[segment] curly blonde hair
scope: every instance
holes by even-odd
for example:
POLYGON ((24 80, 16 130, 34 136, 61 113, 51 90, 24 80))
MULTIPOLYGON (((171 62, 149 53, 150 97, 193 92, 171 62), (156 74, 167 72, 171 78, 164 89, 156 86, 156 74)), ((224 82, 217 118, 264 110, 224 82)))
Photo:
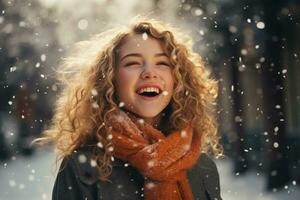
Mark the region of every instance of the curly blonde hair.
POLYGON ((164 120, 165 127, 164 131, 181 130, 191 122, 195 133, 200 134, 202 138, 202 151, 206 153, 210 150, 217 156, 222 154, 222 147, 219 142, 215 112, 217 93, 218 95, 218 82, 210 77, 210 73, 199 55, 192 50, 193 43, 191 37, 168 24, 163 23, 152 19, 135 19, 129 26, 112 29, 96 35, 89 40, 77 43, 71 56, 63 60, 62 64, 58 67, 58 78, 63 87, 64 87, 57 102, 54 115, 51 126, 43 132, 43 137, 36 140, 36 142, 41 143, 53 142, 57 151, 57 158, 61 159, 69 155, 78 148, 89 145, 96 149, 100 147, 104 149, 103 153, 94 153, 97 160, 97 168, 100 175, 100 179, 104 180, 108 178, 112 171, 112 167, 111 160, 112 154, 108 149, 112 144, 106 137, 112 129, 107 122, 108 114, 118 109, 118 101, 114 84, 117 51, 126 36, 133 33, 138 34, 146 33, 150 36, 160 41, 167 53, 173 66, 172 72, 175 79, 175 86, 172 98, 166 109, 165 122, 164 120))

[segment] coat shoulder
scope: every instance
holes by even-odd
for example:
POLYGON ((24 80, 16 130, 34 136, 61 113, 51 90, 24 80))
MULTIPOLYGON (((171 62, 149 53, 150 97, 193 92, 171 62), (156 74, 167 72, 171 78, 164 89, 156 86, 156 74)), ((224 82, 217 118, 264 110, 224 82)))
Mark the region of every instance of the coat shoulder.
POLYGON ((93 184, 98 180, 99 180, 99 175, 95 164, 96 161, 92 153, 93 152, 88 149, 80 149, 75 151, 67 158, 68 162, 72 162, 69 164, 72 164, 76 174, 77 174, 79 179, 84 183, 88 185, 92 185, 93 184))
POLYGON ((69 199, 92 199, 97 193, 97 189, 93 184, 97 176, 94 176, 94 170, 85 170, 86 167, 81 167, 86 163, 82 163, 78 160, 81 159, 77 153, 74 153, 64 158, 60 166, 54 185, 52 192, 52 200, 69 199))
POLYGON ((202 169, 206 171, 214 171, 216 173, 218 172, 216 164, 212 158, 208 155, 203 153, 203 154, 200 155, 197 165, 202 169))
POLYGON ((201 181, 206 193, 209 197, 209 199, 220 200, 222 199, 220 193, 220 179, 216 163, 214 161, 211 157, 206 154, 202 153, 196 165, 191 171, 191 173, 197 173, 198 177, 200 177, 201 181))
POLYGON ((80 181, 85 185, 89 185, 90 187, 95 186, 97 187, 97 194, 99 199, 132 199, 130 200, 140 199, 143 192, 143 187, 144 179, 138 172, 138 171, 131 166, 120 160, 116 159, 112 162, 113 170, 107 181, 101 181, 97 168, 92 164, 94 157, 91 150, 85 149, 80 149, 72 154, 70 157, 72 163, 80 181))

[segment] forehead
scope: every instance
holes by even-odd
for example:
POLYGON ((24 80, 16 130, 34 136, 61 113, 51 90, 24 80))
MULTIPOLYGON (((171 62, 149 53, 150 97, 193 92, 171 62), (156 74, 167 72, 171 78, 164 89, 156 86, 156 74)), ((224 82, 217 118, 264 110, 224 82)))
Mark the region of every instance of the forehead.
POLYGON ((118 49, 119 58, 127 54, 133 53, 148 54, 154 54, 161 53, 165 52, 163 47, 160 41, 148 35, 144 34, 133 34, 129 35, 124 38, 124 42, 122 44, 118 49))

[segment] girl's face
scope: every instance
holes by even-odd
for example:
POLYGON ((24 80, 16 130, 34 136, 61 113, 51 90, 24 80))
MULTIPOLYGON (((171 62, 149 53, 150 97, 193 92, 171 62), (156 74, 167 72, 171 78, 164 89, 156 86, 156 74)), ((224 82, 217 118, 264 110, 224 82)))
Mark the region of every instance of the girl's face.
POLYGON ((119 100, 124 103, 124 107, 142 118, 147 122, 154 125, 155 121, 160 118, 160 113, 169 103, 173 94, 174 84, 174 79, 172 73, 172 66, 169 59, 160 42, 156 39, 149 37, 145 34, 134 34, 126 37, 124 42, 118 50, 116 77, 116 90, 119 100))

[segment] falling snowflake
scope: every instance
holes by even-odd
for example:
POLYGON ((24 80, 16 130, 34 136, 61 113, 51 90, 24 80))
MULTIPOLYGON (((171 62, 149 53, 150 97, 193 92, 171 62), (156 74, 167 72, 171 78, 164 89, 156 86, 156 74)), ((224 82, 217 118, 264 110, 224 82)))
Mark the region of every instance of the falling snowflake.
POLYGON ((236 33, 238 29, 237 28, 236 26, 230 25, 229 27, 229 31, 232 33, 236 33))
POLYGON ((97 96, 98 94, 98 93, 96 89, 92 89, 91 92, 91 93, 93 96, 97 96))
POLYGON ((33 176, 35 175, 30 174, 28 177, 29 182, 30 181, 33 181, 35 177, 33 176))
POLYGON ((154 149, 150 148, 146 150, 148 152, 146 153, 150 153, 149 154, 153 152, 153 150, 154 149))
POLYGON ((151 189, 155 187, 156 185, 152 182, 148 182, 150 183, 147 183, 145 187, 148 189, 151 189))
POLYGON ((47 199, 47 196, 44 192, 42 195, 42 199, 47 199))
POLYGON ((119 189, 123 188, 123 185, 117 185, 118 190, 119 189))
POLYGON ((92 105, 92 107, 96 109, 100 107, 99 106, 97 102, 93 102, 92 105))
POLYGON ((262 63, 265 62, 265 57, 262 57, 258 60, 262 63))
POLYGON ((108 151, 111 152, 115 149, 111 146, 109 148, 108 146, 108 151))
POLYGON ((265 23, 261 21, 257 23, 256 26, 258 29, 264 29, 265 27, 265 23))
POLYGON ((241 54, 243 55, 247 55, 248 53, 249 52, 245 49, 241 49, 241 54))
POLYGON ((19 186, 19 189, 22 190, 25 188, 25 185, 21 183, 19 186))
POLYGON ((144 124, 145 120, 144 122, 144 119, 138 119, 138 123, 143 124, 144 124))
POLYGON ((195 16, 199 16, 203 15, 203 10, 199 8, 195 8, 193 13, 195 16))
POLYGON ((54 83, 51 87, 52 91, 57 91, 58 89, 57 85, 55 84, 54 83))
POLYGON ((149 168, 153 167, 155 163, 154 160, 149 160, 151 161, 148 161, 147 165, 149 168))
POLYGON ((162 94, 163 96, 167 96, 168 95, 168 91, 163 91, 162 94))
POLYGON ((187 151, 190 149, 190 145, 188 144, 187 144, 183 146, 183 149, 187 151))
POLYGON ((148 38, 148 34, 147 33, 143 33, 142 36, 143 40, 147 40, 148 38))
POLYGON ((46 60, 46 55, 44 54, 42 54, 40 58, 42 62, 45 62, 46 60))
POLYGON ((80 154, 78 157, 78 161, 81 163, 85 163, 87 161, 87 157, 83 154, 80 154))
POLYGON ((91 167, 96 167, 97 165, 97 164, 96 160, 91 159, 90 163, 91 167))
POLYGON ((11 187, 15 187, 16 186, 16 182, 14 180, 10 180, 9 183, 10 188, 11 187))
POLYGON ((17 67, 15 66, 11 67, 10 68, 10 72, 13 72, 17 70, 17 67))
POLYGON ((184 130, 182 130, 181 133, 181 137, 185 138, 186 136, 187 138, 187 132, 184 130))
POLYGON ((276 109, 280 109, 282 107, 280 105, 276 105, 275 107, 276 109))
POLYGON ((117 117, 117 121, 119 122, 123 122, 124 121, 124 117, 120 115, 118 116, 117 117))
POLYGON ((84 30, 87 29, 88 25, 88 20, 84 19, 81 19, 78 23, 78 27, 80 30, 84 30))
POLYGON ((119 106, 120 108, 124 106, 125 104, 125 103, 121 101, 119 104, 119 106))
POLYGON ((234 122, 242 122, 244 120, 239 116, 235 116, 234 120, 236 121, 234 122))
POLYGON ((112 133, 111 135, 110 133, 107 137, 108 140, 111 140, 113 137, 112 133))
POLYGON ((276 176, 277 175, 277 171, 276 170, 272 170, 274 171, 271 171, 271 176, 276 176))
POLYGON ((268 135, 268 131, 267 133, 265 130, 264 135, 268 135))
POLYGON ((26 25, 27 24, 23 21, 20 21, 19 24, 20 27, 25 27, 26 25))

